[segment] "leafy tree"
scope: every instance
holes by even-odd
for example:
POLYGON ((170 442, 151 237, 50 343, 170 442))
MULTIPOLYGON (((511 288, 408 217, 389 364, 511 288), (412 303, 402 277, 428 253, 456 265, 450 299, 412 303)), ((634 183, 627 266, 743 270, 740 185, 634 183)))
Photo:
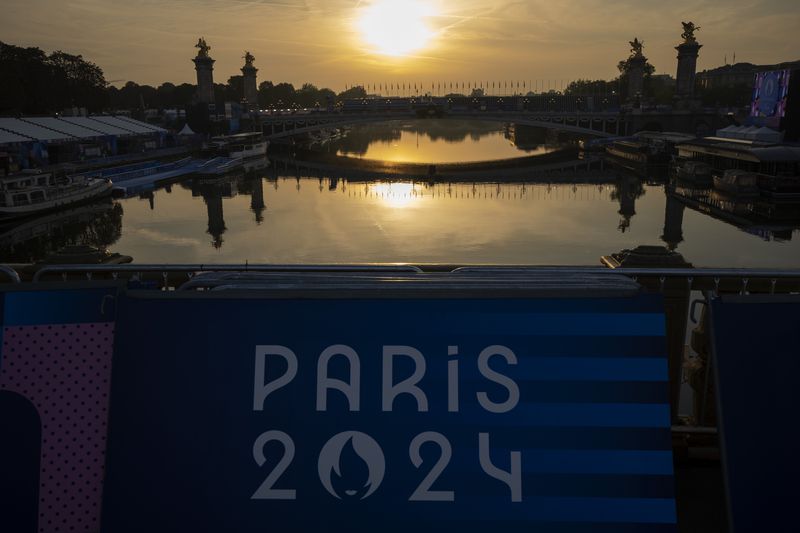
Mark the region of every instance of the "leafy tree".
POLYGON ((24 48, 0 42, 0 114, 42 113, 53 108, 51 87, 50 82, 52 73, 44 52, 37 48, 24 48))
POLYGON ((79 55, 73 55, 58 50, 48 55, 38 48, 24 48, 0 42, 0 113, 42 114, 60 111, 68 106, 85 107, 92 111, 100 111, 107 106, 107 85, 101 68, 79 55))
POLYGON ((339 93, 337 100, 342 101, 348 99, 367 98, 367 91, 361 86, 356 86, 339 93))
POLYGON ((577 80, 569 83, 564 92, 565 95, 593 95, 610 94, 617 89, 618 82, 614 80, 610 81, 600 80, 577 80))
POLYGON ((235 75, 230 77, 227 84, 226 97, 226 101, 239 102, 243 100, 244 96, 244 79, 242 75, 235 75))
POLYGON ((55 51, 48 56, 48 63, 52 69, 52 86, 55 90, 56 102, 61 109, 72 106, 86 107, 91 112, 100 111, 106 107, 107 101, 107 86, 102 69, 94 63, 83 59, 82 55, 74 55, 59 51, 55 51))
POLYGON ((739 84, 732 86, 718 86, 707 89, 697 89, 704 105, 712 106, 733 107, 747 107, 751 102, 753 90, 751 86, 747 84, 739 84))
POLYGON ((295 100, 295 89, 292 84, 283 82, 274 86, 271 93, 271 103, 276 106, 280 106, 287 108, 296 103, 295 100))

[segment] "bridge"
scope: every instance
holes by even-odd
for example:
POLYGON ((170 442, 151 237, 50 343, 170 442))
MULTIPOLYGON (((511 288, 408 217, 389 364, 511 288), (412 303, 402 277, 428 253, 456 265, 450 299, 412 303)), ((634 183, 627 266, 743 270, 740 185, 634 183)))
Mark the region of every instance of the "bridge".
POLYGON ((264 113, 260 116, 262 131, 268 139, 275 140, 331 128, 389 121, 434 118, 512 123, 599 137, 627 134, 625 116, 610 98, 554 95, 546 98, 512 97, 448 98, 369 98, 348 100, 337 106, 330 106, 326 109, 273 111, 264 113))
MULTIPOLYGON (((437 118, 512 123, 593 136, 606 137, 624 134, 625 124, 619 113, 602 112, 598 113, 538 113, 505 111, 501 112, 475 112, 451 111, 434 116, 437 118)), ((330 128, 400 120, 408 120, 428 117, 413 112, 371 113, 350 113, 341 111, 309 114, 268 115, 261 118, 261 124, 265 137, 272 140, 280 139, 330 128)))

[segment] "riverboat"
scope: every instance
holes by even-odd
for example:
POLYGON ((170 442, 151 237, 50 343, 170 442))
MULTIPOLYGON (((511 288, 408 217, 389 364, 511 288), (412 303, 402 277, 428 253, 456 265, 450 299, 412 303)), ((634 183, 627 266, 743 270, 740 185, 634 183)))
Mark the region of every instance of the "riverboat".
POLYGON ((685 161, 676 167, 676 177, 680 180, 700 186, 711 186, 713 182, 712 175, 712 167, 706 163, 697 161, 685 161))
POLYGON ((262 157, 266 155, 269 141, 264 139, 261 133, 258 132, 254 133, 244 133, 226 136, 221 136, 212 138, 210 143, 205 147, 205 151, 211 155, 228 157, 234 159, 244 159, 254 157, 262 157))
POLYGON ((614 142, 633 139, 633 137, 614 137, 610 138, 583 139, 578 141, 579 149, 585 152, 604 152, 608 146, 611 146, 614 142))
POLYGON ((54 210, 60 209, 111 194, 112 184, 110 180, 80 176, 55 175, 51 173, 39 173, 28 172, 21 174, 0 179, 0 220, 8 220, 36 215, 54 210))
POLYGON ((606 154, 639 166, 647 166, 649 159, 649 148, 647 144, 636 140, 618 140, 605 147, 606 154))
POLYGON ((713 176, 713 184, 715 189, 724 193, 740 197, 750 197, 759 195, 758 181, 756 173, 737 169, 729 169, 720 175, 718 174, 713 176))
POLYGON ((763 195, 776 199, 783 199, 800 200, 800 176, 788 176, 784 175, 772 176, 764 174, 757 174, 758 187, 763 195))

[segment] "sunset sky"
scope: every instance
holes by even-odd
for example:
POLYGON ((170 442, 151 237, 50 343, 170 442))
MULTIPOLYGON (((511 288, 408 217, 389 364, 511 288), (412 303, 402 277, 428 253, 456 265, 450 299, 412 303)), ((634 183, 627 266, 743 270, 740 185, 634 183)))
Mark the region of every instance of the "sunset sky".
POLYGON ((681 21, 693 21, 702 28, 697 37, 703 45, 698 68, 716 68, 736 52, 738 62, 771 63, 800 59, 800 8, 797 0, 433 0, 168 0, 4 0, 0 29, 1 42, 81 54, 103 67, 107 79, 117 85, 129 80, 147 84, 195 82, 192 59, 198 37, 205 36, 215 60, 215 81, 222 82, 240 71, 244 49, 255 54, 260 80, 288 81, 298 85, 306 81, 338 90, 359 83, 504 80, 570 80, 578 78, 609 78, 616 75, 616 62, 628 55, 628 41, 637 36, 645 41, 645 52, 658 71, 674 74, 676 64, 674 46, 680 42, 681 21))

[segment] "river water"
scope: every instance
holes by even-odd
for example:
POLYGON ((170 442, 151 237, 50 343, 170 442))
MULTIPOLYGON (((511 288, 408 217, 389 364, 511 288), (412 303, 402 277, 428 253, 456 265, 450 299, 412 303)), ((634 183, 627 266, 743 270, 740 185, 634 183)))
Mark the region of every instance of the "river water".
MULTIPOLYGON (((133 257, 138 263, 318 263, 395 262, 469 264, 557 264, 598 265, 601 256, 642 245, 662 245, 675 249, 696 266, 743 267, 800 267, 800 232, 796 223, 749 217, 747 209, 716 202, 717 209, 680 199, 659 184, 607 168, 600 177, 566 173, 555 183, 482 181, 435 183, 398 178, 364 181, 277 170, 274 165, 263 170, 209 182, 192 179, 157 190, 147 196, 101 202, 0 232, 0 259, 9 262, 38 260, 66 244, 92 244, 133 257)), ((324 148, 329 152, 365 158, 396 156, 392 161, 429 162, 504 158, 548 152, 570 141, 541 131, 523 140, 518 131, 511 134, 500 125, 472 131, 462 125, 446 134, 390 124, 380 132, 353 130, 348 138, 324 148)))

